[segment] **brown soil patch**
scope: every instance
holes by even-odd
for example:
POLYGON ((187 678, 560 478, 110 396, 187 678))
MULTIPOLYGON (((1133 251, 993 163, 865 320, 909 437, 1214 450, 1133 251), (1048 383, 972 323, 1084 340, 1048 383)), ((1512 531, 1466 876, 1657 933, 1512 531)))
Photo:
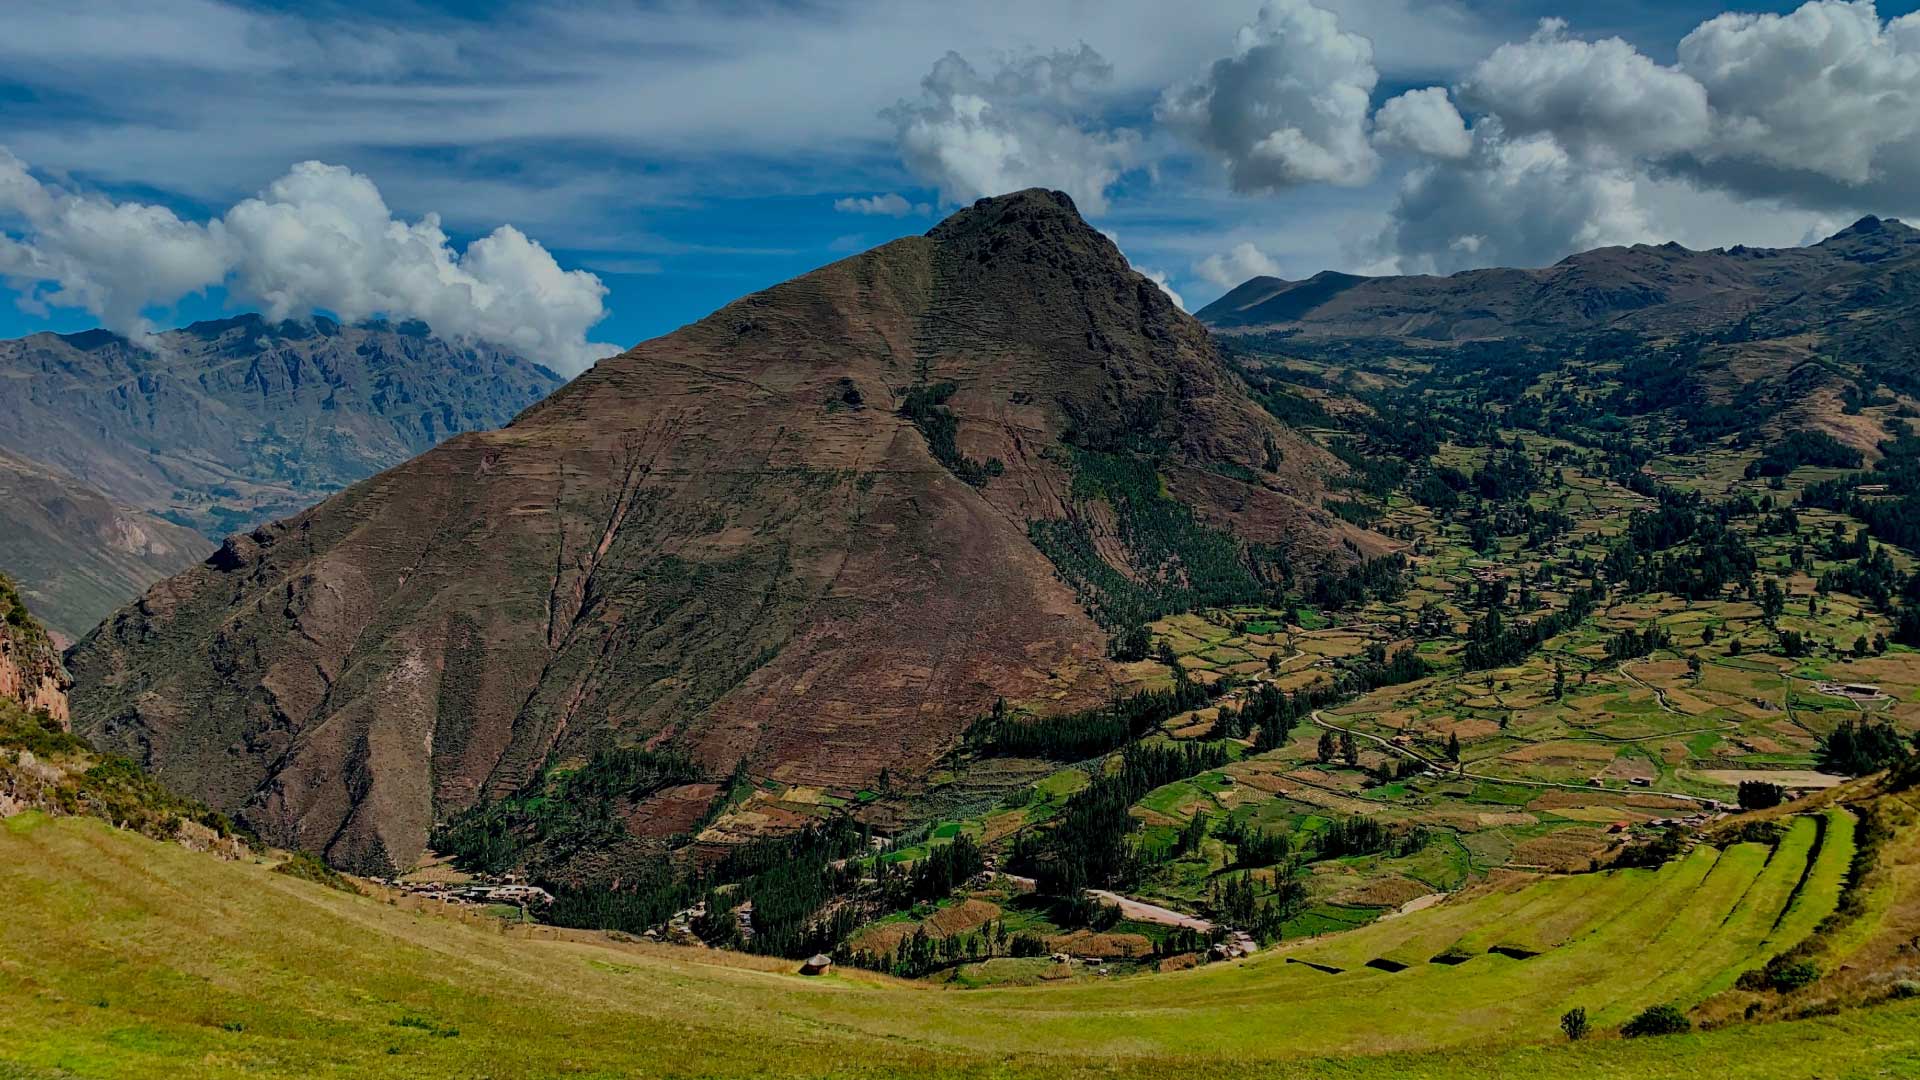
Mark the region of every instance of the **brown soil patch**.
POLYGON ((1515 846, 1511 861, 1513 865, 1553 870, 1568 871, 1584 869, 1590 865, 1592 859, 1606 850, 1612 841, 1603 830, 1580 827, 1561 830, 1551 834, 1526 840, 1515 846))
POLYGON ((1153 942, 1143 935, 1127 933, 1097 933, 1084 929, 1048 938, 1048 946, 1052 951, 1065 952, 1075 956, 1102 959, 1140 957, 1150 956, 1153 942))
POLYGON ((942 909, 922 922, 930 935, 944 937, 973 931, 1000 916, 1002 910, 995 904, 980 899, 967 899, 958 904, 942 909))
POLYGON ((1397 875, 1373 880, 1338 893, 1332 899, 1333 903, 1363 906, 1399 907, 1417 898, 1430 894, 1433 890, 1428 885, 1397 875))

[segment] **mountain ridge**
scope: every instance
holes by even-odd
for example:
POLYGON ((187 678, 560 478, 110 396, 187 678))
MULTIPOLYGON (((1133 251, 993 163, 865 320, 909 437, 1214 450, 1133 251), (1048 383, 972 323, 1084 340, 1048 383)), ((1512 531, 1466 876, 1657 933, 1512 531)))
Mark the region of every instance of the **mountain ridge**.
POLYGON ((1804 247, 1767 249, 1743 246, 1697 251, 1673 244, 1603 247, 1571 255, 1538 269, 1484 268, 1450 274, 1361 277, 1327 272, 1297 283, 1273 277, 1253 277, 1195 313, 1202 322, 1219 333, 1284 332, 1315 340, 1383 336, 1438 342, 1486 339, 1516 333, 1566 332, 1618 325, 1653 331, 1687 330, 1725 323, 1785 300, 1827 276, 1857 272, 1862 267, 1920 259, 1920 231, 1897 220, 1868 216, 1818 243, 1804 247), (1332 276, 1340 285, 1315 295, 1309 286, 1332 276))
POLYGON ((215 543, 228 533, 297 511, 315 499, 413 455, 460 431, 502 423, 564 382, 548 368, 485 345, 460 345, 433 336, 424 322, 342 324, 320 316, 308 322, 270 322, 255 313, 160 332, 137 342, 101 329, 66 335, 42 333, 0 342, 0 447, 57 470, 127 506, 191 527, 215 543))

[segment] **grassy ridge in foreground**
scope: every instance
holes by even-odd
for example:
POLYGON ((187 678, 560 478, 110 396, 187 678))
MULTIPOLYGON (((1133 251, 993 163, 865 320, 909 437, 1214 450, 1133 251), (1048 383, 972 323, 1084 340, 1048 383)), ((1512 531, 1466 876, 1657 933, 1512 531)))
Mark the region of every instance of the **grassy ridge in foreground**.
MULTIPOLYGON (((1653 1077, 1695 1073, 1755 1080, 1913 1075, 1920 1066, 1920 1002, 1811 1021, 1748 1026, 1671 1039, 1557 1044, 1547 1031, 1566 999, 1601 994, 1608 979, 1645 980, 1634 950, 1617 948, 1618 925, 1595 932, 1602 945, 1518 962, 1495 955, 1393 975, 1369 971, 1328 977, 1270 954, 1258 961, 1119 983, 977 992, 940 991, 854 976, 803 981, 771 961, 612 944, 562 932, 530 940, 313 886, 247 863, 225 863, 87 821, 24 815, 0 825, 0 885, 11 909, 0 923, 0 1076, 499 1076, 1272 1076, 1281 1057, 1288 1077, 1653 1077), (1349 1060, 1299 1060, 1304 1055, 1436 1047, 1454 1047, 1349 1060)), ((1469 905, 1444 905, 1430 914, 1458 920, 1469 905)))

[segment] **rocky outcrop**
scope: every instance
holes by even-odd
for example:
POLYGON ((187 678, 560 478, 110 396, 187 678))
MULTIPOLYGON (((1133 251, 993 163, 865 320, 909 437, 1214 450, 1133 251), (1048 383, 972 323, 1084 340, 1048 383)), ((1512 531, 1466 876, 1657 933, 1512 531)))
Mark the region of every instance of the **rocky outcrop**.
POLYGON ((758 776, 850 788, 923 774, 997 697, 1052 710, 1092 704, 1113 692, 1106 632, 1033 538, 1048 523, 1079 530, 1116 580, 1179 586, 1189 569, 1163 552, 1134 551, 1095 514, 1077 462, 1094 453, 1163 473, 1137 497, 1163 501, 1181 528, 1237 528, 1293 574, 1350 556, 1319 502, 1323 474, 1339 466, 1257 407, 1205 334, 1058 193, 1030 191, 980 202, 933 228, 732 303, 705 320, 601 363, 499 431, 465 434, 287 520, 228 540, 217 554, 118 612, 72 651, 82 730, 284 845, 321 853, 343 868, 387 874, 415 860, 433 823, 612 743, 684 747, 718 779, 742 764, 758 776))
POLYGON ((23 599, 10 579, 0 575, 0 699, 16 703, 29 711, 44 711, 65 731, 70 723, 68 692, 72 682, 50 638, 29 612, 23 599))

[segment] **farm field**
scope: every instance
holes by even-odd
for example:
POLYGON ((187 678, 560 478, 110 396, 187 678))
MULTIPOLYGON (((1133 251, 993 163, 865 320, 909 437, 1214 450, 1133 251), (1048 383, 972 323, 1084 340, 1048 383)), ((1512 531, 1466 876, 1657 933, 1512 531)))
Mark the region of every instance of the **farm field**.
POLYGON ((1296 962, 1287 948, 1247 961, 1146 978, 998 990, 944 990, 857 972, 805 980, 780 960, 625 943, 595 933, 457 919, 343 893, 119 832, 91 820, 19 816, 0 831, 0 884, 14 900, 0 937, 0 1076, 464 1075, 1100 1076, 1269 1075, 1280 1060, 1290 1076, 1656 1076, 1703 1068, 1730 1077, 1804 1077, 1812 1053, 1829 1075, 1896 1076, 1920 1062, 1920 1002, 1902 1002, 1830 1018, 1737 1027, 1657 1040, 1556 1041, 1555 1017, 1572 1001, 1609 1024, 1660 994, 1685 1003, 1752 958, 1757 939, 1791 900, 1816 828, 1844 828, 1845 811, 1832 810, 1823 826, 1799 819, 1770 861, 1758 844, 1703 849, 1662 869, 1560 879, 1448 903, 1349 934, 1314 955, 1329 958, 1442 950, 1477 933, 1489 941, 1534 924, 1517 917, 1535 907, 1574 911, 1527 960, 1495 952, 1393 972, 1360 967, 1333 975, 1296 962), (1613 909, 1581 903, 1574 890, 1615 891, 1639 900, 1613 909), (1733 936, 1700 933, 1722 920, 1740 928, 1733 936))

